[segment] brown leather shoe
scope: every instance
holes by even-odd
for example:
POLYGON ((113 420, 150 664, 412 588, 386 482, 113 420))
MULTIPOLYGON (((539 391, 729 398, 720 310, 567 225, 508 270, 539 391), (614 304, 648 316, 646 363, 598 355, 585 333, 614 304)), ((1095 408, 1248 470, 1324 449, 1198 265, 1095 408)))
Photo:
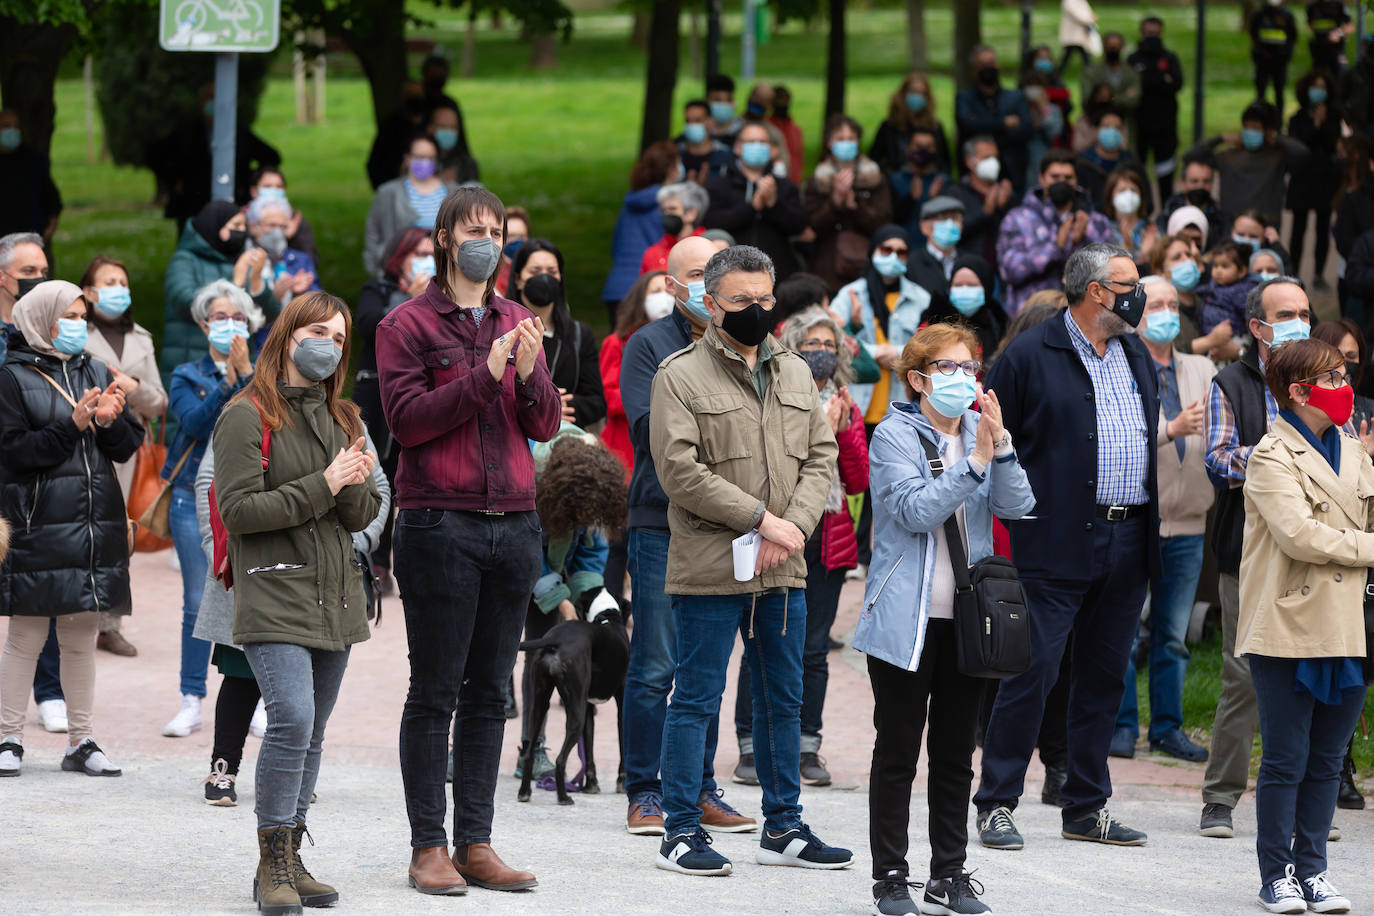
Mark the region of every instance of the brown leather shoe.
POLYGON ((703 791, 698 799, 698 807, 701 812, 699 824, 710 832, 727 833, 750 832, 757 829, 757 821, 739 812, 723 800, 723 790, 717 789, 715 793, 703 791))
POLYGON ((137 656, 138 650, 116 630, 98 633, 97 648, 118 656, 129 657, 137 656))
POLYGON ((526 890, 537 886, 538 882, 532 873, 515 870, 505 864, 488 843, 475 843, 467 846, 455 847, 453 855, 453 864, 459 872, 470 884, 491 890, 508 891, 526 890))
POLYGON ((423 894, 432 895, 461 895, 467 892, 467 884, 449 859, 446 845, 413 850, 408 873, 408 884, 423 894))

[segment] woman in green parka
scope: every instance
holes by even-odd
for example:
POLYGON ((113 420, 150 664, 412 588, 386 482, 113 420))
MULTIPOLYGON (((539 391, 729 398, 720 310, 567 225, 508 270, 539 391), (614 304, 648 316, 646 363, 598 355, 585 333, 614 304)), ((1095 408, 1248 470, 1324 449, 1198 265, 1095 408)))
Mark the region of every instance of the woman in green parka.
POLYGON ((253 893, 262 913, 299 913, 301 905, 326 906, 338 900, 336 890, 313 879, 300 862, 299 849, 318 772, 325 726, 335 702, 352 644, 369 638, 363 585, 350 534, 365 528, 379 512, 380 497, 370 474, 376 457, 366 450, 358 407, 342 398, 352 320, 347 303, 325 292, 311 292, 293 300, 274 325, 260 353, 252 384, 225 408, 214 430, 215 499, 227 533, 235 597, 234 641, 243 647, 266 704, 268 726, 256 768, 256 805, 260 856, 253 893), (264 430, 270 430, 270 450, 264 456, 264 430))

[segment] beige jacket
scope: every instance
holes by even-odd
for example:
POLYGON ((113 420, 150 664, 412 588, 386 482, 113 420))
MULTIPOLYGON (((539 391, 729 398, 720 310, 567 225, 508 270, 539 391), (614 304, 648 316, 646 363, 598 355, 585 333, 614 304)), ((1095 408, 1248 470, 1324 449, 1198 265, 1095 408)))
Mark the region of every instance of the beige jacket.
MULTIPOLYGON (((1158 424, 1157 445, 1158 489, 1160 517, 1160 534, 1161 538, 1203 534, 1206 526, 1206 515, 1215 498, 1215 491, 1207 475, 1203 460, 1206 448, 1204 434, 1190 435, 1184 438, 1184 456, 1180 461, 1174 440, 1169 439, 1166 430, 1167 420, 1161 407, 1158 424)), ((1198 400, 1205 405, 1212 379, 1218 370, 1212 360, 1204 356, 1174 352, 1174 369, 1180 391, 1181 405, 1186 408, 1198 400)))
POLYGON ((1240 608, 1235 655, 1248 653, 1287 658, 1365 657, 1363 595, 1368 567, 1374 566, 1374 533, 1370 533, 1374 495, 1374 468, 1359 441, 1343 434, 1339 478, 1328 463, 1293 426, 1278 416, 1249 457, 1244 488, 1246 515, 1240 574, 1240 608))
POLYGON ((1096 17, 1088 0, 1062 0, 1059 36, 1059 44, 1063 47, 1077 46, 1085 49, 1091 59, 1101 58, 1103 51, 1102 39, 1096 26, 1096 17))
MULTIPOLYGON (((121 355, 117 358, 111 344, 105 339, 98 323, 89 322, 86 352, 110 366, 139 381, 139 386, 127 400, 127 406, 146 429, 149 421, 162 414, 168 403, 168 396, 162 383, 151 334, 137 323, 125 334, 121 355)), ((127 503, 137 457, 115 465, 116 475, 127 503)))
POLYGON ((712 326, 699 341, 664 360, 654 378, 650 417, 651 448, 659 481, 669 499, 670 542, 665 591, 670 594, 747 594, 777 587, 804 588, 807 570, 802 550, 794 554, 782 565, 748 582, 735 581, 731 541, 752 529, 763 508, 796 525, 808 539, 822 517, 837 458, 837 444, 819 404, 818 391, 805 362, 769 336, 765 342, 773 356, 763 363, 768 379, 765 399, 760 400, 745 360, 725 343, 712 326))

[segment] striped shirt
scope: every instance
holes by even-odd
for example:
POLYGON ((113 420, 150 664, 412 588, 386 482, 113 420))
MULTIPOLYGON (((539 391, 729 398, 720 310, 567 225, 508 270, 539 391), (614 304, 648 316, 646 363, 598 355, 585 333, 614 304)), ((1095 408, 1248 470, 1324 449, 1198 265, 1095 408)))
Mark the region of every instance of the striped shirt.
POLYGON ((428 194, 423 194, 415 187, 410 178, 403 179, 408 202, 417 215, 416 219, 413 225, 423 229, 432 230, 440 207, 448 192, 446 187, 441 184, 435 191, 428 194))
POLYGON ((1100 357, 1066 308, 1063 318, 1074 346, 1091 380, 1096 407, 1096 432, 1097 455, 1096 502, 1104 506, 1134 506, 1149 503, 1150 495, 1147 488, 1150 454, 1148 429, 1137 383, 1132 373, 1120 339, 1113 337, 1108 340, 1105 355, 1100 357))

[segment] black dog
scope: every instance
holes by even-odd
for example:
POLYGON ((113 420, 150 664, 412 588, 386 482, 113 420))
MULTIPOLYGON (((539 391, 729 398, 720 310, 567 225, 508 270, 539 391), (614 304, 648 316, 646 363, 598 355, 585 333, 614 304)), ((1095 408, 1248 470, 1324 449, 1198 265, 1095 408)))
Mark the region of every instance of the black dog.
MULTIPOLYGON (((526 663, 532 670, 532 696, 528 699, 530 714, 530 733, 524 736, 521 784, 518 795, 519 801, 530 801, 535 748, 547 718, 553 691, 557 689, 566 712, 566 735, 555 762, 555 780, 559 805, 573 805, 566 789, 566 762, 581 737, 585 741, 586 771, 583 793, 599 793, 593 750, 595 705, 615 698, 618 736, 623 716, 623 694, 629 655, 629 642, 624 615, 627 602, 614 598, 602 589, 578 602, 578 613, 587 619, 561 621, 540 639, 523 642, 520 648, 528 653, 526 663)), ((621 744, 620 773, 625 764, 621 744)))

